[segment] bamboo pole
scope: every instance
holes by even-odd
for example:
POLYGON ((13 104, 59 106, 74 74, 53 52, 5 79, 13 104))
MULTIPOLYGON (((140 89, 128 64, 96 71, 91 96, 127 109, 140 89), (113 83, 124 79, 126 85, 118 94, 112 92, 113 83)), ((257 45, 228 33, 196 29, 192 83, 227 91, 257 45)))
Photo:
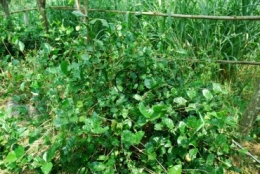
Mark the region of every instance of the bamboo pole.
MULTIPOLYGON (((177 18, 198 19, 218 20, 260 20, 260 16, 218 16, 202 15, 198 15, 180 14, 167 13, 153 12, 147 12, 129 11, 110 10, 94 9, 89 9, 86 11, 91 12, 103 12, 108 13, 127 14, 139 15, 154 16, 168 17, 177 18)), ((57 9, 72 10, 76 10, 78 9, 73 7, 55 6, 49 6, 51 7, 46 7, 46 9, 57 9)), ((24 12, 24 10, 21 10, 17 11, 11 12, 11 14, 20 13, 20 12, 24 12)), ((27 11, 36 10, 38 9, 36 8, 32 8, 30 9, 26 9, 27 11)), ((0 15, 0 16, 4 16, 5 15, 0 15)))

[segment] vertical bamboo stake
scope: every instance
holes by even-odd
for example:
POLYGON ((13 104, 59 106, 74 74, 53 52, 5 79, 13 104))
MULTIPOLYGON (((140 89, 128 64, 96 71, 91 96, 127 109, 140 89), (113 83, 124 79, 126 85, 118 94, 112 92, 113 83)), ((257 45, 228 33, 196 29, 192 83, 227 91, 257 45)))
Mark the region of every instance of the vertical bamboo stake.
POLYGON ((248 105, 247 106, 241 118, 239 123, 241 135, 245 136, 249 135, 255 121, 257 117, 260 113, 260 78, 258 77, 256 82, 255 89, 255 90, 248 105))
POLYGON ((45 4, 46 6, 46 0, 37 0, 38 7, 41 15, 42 17, 42 21, 46 31, 46 33, 48 33, 49 27, 48 21, 47 18, 45 4))
POLYGON ((10 13, 9 6, 7 2, 7 0, 0 0, 0 2, 2 6, 6 16, 7 22, 7 27, 8 29, 12 29, 11 14, 10 13))
POLYGON ((84 0, 84 4, 85 14, 86 15, 84 23, 85 22, 87 27, 87 29, 86 27, 87 33, 85 43, 86 44, 87 44, 89 39, 88 24, 88 0, 84 0))
POLYGON ((29 24, 29 22, 28 11, 24 11, 23 15, 24 17, 24 22, 27 27, 29 24))

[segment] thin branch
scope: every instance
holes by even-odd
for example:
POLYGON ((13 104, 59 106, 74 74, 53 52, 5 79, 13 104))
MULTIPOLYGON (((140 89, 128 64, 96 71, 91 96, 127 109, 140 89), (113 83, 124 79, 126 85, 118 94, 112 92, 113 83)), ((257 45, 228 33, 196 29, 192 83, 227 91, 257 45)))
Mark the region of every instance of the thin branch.
MULTIPOLYGON (((250 156, 252 158, 257 162, 260 164, 260 161, 254 156, 250 153, 248 152, 246 152, 246 155, 250 156)), ((239 144, 239 143, 232 139, 232 142, 238 147, 243 150, 244 150, 246 149, 239 144)))

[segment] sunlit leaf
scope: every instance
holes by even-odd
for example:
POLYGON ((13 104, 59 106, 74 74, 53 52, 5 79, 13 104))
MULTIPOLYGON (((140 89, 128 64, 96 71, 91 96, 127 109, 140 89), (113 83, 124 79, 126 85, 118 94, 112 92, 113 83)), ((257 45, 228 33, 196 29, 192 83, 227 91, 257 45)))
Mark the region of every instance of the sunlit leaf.
POLYGON ((222 91, 221 85, 217 83, 213 83, 213 91, 217 93, 223 92, 222 91))
POLYGON ((142 102, 141 104, 140 102, 139 106, 139 110, 142 114, 144 117, 149 118, 151 117, 153 111, 151 109, 147 109, 142 102))
POLYGON ((44 163, 41 168, 42 172, 45 174, 49 174, 50 173, 53 166, 54 165, 50 162, 46 163, 44 163))
POLYGON ((213 97, 213 96, 209 90, 207 89, 203 89, 202 91, 203 95, 207 100, 211 100, 213 97))
POLYGON ((83 14, 81 11, 78 10, 74 11, 71 13, 78 17, 87 17, 87 15, 83 14))
POLYGON ((23 156, 25 151, 23 146, 19 145, 15 150, 16 157, 19 158, 23 156))
POLYGON ((9 152, 5 160, 6 162, 10 163, 16 161, 17 159, 15 151, 10 151, 12 152, 9 152))
POLYGON ((18 42, 19 50, 23 52, 25 47, 24 43, 20 41, 18 42))
POLYGON ((168 174, 181 174, 182 172, 182 165, 176 165, 172 167, 168 170, 168 174))
POLYGON ((173 101, 179 105, 185 105, 187 102, 187 100, 182 97, 177 97, 176 99, 175 97, 173 101))
POLYGON ((154 88, 156 86, 156 82, 154 78, 150 77, 146 77, 144 81, 145 86, 149 89, 154 88))

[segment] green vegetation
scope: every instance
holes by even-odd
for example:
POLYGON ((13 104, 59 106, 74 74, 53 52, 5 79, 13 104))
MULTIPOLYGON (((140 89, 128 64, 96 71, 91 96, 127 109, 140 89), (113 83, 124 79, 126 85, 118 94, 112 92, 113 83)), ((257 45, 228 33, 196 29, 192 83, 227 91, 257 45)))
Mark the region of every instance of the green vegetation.
MULTIPOLYGON (((7 19, 0 22, 1 41, 0 46, 0 76, 1 80, 0 93, 2 106, 0 112, 0 171, 12 173, 116 173, 157 173, 179 174, 184 173, 196 174, 200 173, 221 174, 228 172, 246 173, 250 169, 252 173, 257 172, 259 165, 246 155, 246 150, 239 149, 231 140, 240 140, 237 124, 253 90, 255 79, 260 70, 255 67, 214 63, 218 60, 238 60, 259 61, 259 21, 234 21, 191 19, 184 19, 165 17, 123 14, 89 12, 87 21, 82 20, 79 12, 67 10, 59 10, 47 9, 47 16, 50 26, 47 34, 44 29, 38 11, 28 11, 29 25, 24 24, 22 12, 11 15, 12 29, 7 29, 7 19), (30 115, 28 109, 24 107, 19 108, 19 117, 9 117, 11 113, 3 108, 8 97, 20 104, 29 104, 37 108, 37 116, 30 115)), ((170 13, 233 16, 259 14, 259 7, 254 0, 245 7, 236 1, 204 1, 186 0, 176 3, 167 0, 161 1, 107 1, 89 1, 89 8, 141 11, 152 11, 170 13)), ((252 143, 259 143, 259 127, 260 121, 258 118, 252 132, 246 139, 252 143)), ((54 1, 47 6, 72 6, 75 1, 54 1)), ((10 5, 10 9, 22 9, 27 5, 13 0, 10 5)))

